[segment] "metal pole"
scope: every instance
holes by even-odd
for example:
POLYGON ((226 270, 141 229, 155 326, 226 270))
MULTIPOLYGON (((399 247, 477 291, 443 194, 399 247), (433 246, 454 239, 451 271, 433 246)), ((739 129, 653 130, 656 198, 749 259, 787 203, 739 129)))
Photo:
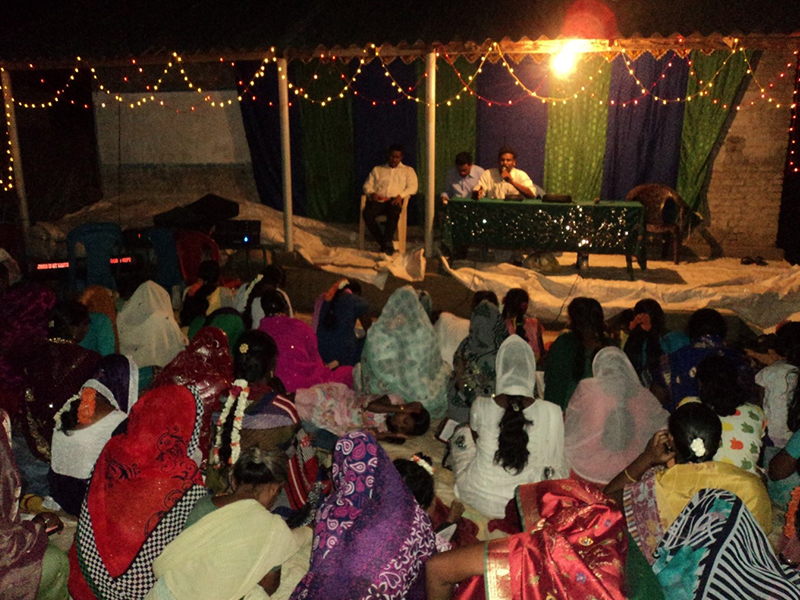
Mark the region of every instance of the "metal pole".
POLYGON ((293 240, 292 217, 293 213, 292 198, 291 163, 290 128, 289 113, 288 76, 287 60, 283 58, 277 58, 279 99, 281 147, 282 158, 283 202, 285 237, 285 249, 290 252, 294 250, 293 240))
POLYGON ((13 169, 13 177, 19 202, 19 208, 23 231, 23 241, 26 257, 30 220, 24 182, 18 133, 17 129, 14 104, 12 100, 13 96, 10 72, 5 69, 0 69, 0 73, 4 102, 6 123, 9 137, 11 165, 13 169))
POLYGON ((426 55, 426 71, 427 75, 426 94, 427 109, 426 114, 426 133, 427 161, 426 170, 427 178, 425 212, 425 253, 428 258, 433 257, 433 233, 435 202, 435 194, 436 154, 435 150, 436 124, 436 52, 431 52, 426 55))

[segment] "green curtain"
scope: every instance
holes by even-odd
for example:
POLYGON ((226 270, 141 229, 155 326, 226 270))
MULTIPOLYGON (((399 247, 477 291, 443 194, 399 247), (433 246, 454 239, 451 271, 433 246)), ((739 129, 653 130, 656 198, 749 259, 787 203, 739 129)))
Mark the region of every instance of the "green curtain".
POLYGON ((713 78, 713 87, 707 88, 710 94, 693 98, 685 103, 684 117, 681 141, 681 151, 677 190, 692 210, 698 210, 704 199, 704 185, 712 160, 713 151, 742 85, 747 85, 747 66, 751 53, 737 51, 733 55, 728 51, 716 51, 709 55, 692 50, 690 58, 696 76, 690 76, 687 87, 687 99, 702 90, 713 78))
MULTIPOLYGON (((476 142, 476 98, 467 92, 460 93, 463 86, 454 70, 442 56, 437 61, 436 86, 436 99, 441 105, 436 108, 436 168, 435 185, 437 199, 443 189, 445 173, 450 166, 454 164, 455 155, 463 151, 469 151, 475 158, 476 142), (446 101, 451 99, 451 105, 447 106, 446 101), (456 100, 455 95, 460 95, 460 99, 456 100)), ((427 179, 426 166, 427 157, 426 136, 426 105, 420 102, 418 117, 418 166, 417 171, 420 184, 420 192, 424 193, 427 179)), ((477 64, 471 64, 464 58, 457 58, 454 65, 465 79, 476 72, 477 64)), ((425 99, 427 79, 423 79, 417 94, 421 99, 425 99)), ((418 78, 425 73, 425 61, 420 59, 417 63, 418 78)))
POLYGON ((347 71, 346 67, 332 65, 318 61, 312 61, 306 64, 297 64, 295 85, 302 86, 311 98, 319 101, 331 96, 333 100, 325 105, 303 101, 299 103, 302 125, 306 190, 305 210, 306 216, 327 222, 355 222, 358 216, 358 187, 355 181, 352 105, 350 92, 346 92, 343 99, 338 97, 346 81, 341 78, 342 71, 347 71))
POLYGON ((558 101, 548 106, 548 122, 546 139, 544 189, 551 194, 571 194, 575 200, 589 200, 599 197, 602 183, 608 113, 608 96, 610 84, 611 66, 601 55, 580 62, 574 73, 565 81, 550 77, 550 96, 556 98, 571 98, 564 102, 558 101))

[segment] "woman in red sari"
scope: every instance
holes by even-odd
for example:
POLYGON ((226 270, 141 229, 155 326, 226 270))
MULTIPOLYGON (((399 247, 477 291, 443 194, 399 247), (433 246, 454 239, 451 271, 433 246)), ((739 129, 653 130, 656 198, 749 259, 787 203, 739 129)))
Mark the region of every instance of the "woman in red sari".
POLYGON ((202 399, 184 386, 166 385, 146 393, 134 406, 128 419, 127 431, 112 438, 105 446, 96 464, 79 519, 75 541, 70 551, 69 592, 75 600, 142 600, 156 582, 151 563, 182 530, 189 514, 198 500, 206 495, 198 465, 191 457, 197 453, 202 409, 202 399))
POLYGON ((611 500, 592 487, 574 480, 550 480, 521 486, 517 490, 517 502, 521 512, 523 532, 510 537, 462 547, 433 557, 427 563, 427 600, 443 600, 455 597, 459 600, 475 600, 485 598, 492 600, 557 600, 573 598, 594 598, 598 600, 625 600, 624 571, 627 546, 624 516, 611 500), (462 581, 454 596, 452 585, 462 581))

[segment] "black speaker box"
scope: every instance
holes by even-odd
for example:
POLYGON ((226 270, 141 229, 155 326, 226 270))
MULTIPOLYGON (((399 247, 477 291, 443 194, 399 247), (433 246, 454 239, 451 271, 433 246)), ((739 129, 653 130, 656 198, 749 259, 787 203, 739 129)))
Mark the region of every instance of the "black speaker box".
POLYGON ((235 248, 260 244, 261 221, 255 220, 232 220, 220 222, 216 225, 212 234, 213 238, 221 248, 235 248))

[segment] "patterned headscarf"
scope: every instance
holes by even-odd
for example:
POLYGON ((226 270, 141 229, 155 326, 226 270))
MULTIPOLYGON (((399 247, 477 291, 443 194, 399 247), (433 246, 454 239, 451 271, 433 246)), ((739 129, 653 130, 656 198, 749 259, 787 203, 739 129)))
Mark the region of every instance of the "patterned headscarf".
POLYGON ((416 502, 386 453, 369 433, 357 431, 340 438, 336 446, 333 469, 334 493, 325 500, 318 512, 310 569, 291 596, 293 600, 324 597, 328 600, 356 600, 375 597, 420 599, 425 597, 423 569, 425 561, 435 553, 435 538, 429 518, 416 502))

